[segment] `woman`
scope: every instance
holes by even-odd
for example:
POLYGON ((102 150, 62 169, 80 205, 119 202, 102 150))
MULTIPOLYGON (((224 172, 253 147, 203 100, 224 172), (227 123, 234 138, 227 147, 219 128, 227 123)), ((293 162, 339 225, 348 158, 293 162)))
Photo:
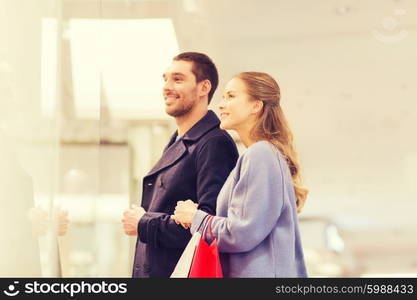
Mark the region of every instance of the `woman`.
MULTIPOLYGON (((227 84, 223 98, 219 107, 221 119, 220 127, 225 130, 236 130, 247 150, 239 159, 234 170, 230 174, 217 198, 217 211, 212 223, 212 230, 220 251, 224 277, 307 277, 297 220, 297 213, 303 207, 308 191, 300 186, 299 166, 293 146, 293 138, 280 106, 280 90, 276 81, 268 74, 256 72, 244 72, 237 75, 227 84)), ((202 232, 206 225, 208 214, 198 208, 192 200, 178 202, 172 219, 186 227, 191 226, 191 234, 198 230, 202 232)))

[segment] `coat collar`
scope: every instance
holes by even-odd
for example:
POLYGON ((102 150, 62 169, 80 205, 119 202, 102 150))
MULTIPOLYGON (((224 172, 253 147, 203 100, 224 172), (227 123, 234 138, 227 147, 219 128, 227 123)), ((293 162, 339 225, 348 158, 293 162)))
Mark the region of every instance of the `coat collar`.
POLYGON ((220 121, 216 115, 213 111, 209 110, 205 116, 200 120, 188 131, 184 135, 179 141, 175 141, 178 133, 176 131, 165 149, 163 154, 160 159, 152 169, 146 176, 150 176, 170 166, 180 159, 186 152, 187 148, 184 141, 196 141, 206 133, 214 128, 219 126, 220 121))
POLYGON ((205 116, 201 119, 189 130, 185 133, 182 139, 184 140, 195 141, 197 140, 206 133, 214 128, 219 126, 220 122, 219 118, 216 115, 212 110, 209 110, 205 116))

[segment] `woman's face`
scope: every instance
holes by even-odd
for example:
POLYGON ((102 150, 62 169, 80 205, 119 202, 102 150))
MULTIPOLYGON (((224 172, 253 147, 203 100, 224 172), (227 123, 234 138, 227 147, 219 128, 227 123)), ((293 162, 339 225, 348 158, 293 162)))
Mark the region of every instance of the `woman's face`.
POLYGON ((247 93, 246 86, 243 80, 239 78, 235 77, 228 82, 226 86, 224 91, 223 98, 219 106, 221 123, 219 128, 226 130, 239 130, 246 127, 251 124, 255 117, 253 107, 254 109, 254 101, 250 100, 250 97, 247 93))

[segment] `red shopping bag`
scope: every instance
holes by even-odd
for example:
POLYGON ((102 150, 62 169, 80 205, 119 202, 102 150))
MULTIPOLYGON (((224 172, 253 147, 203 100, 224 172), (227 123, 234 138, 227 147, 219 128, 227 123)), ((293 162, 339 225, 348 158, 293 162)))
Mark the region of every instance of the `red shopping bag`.
POLYGON ((209 216, 208 224, 205 229, 197 247, 192 263, 188 278, 223 278, 223 275, 220 260, 217 244, 217 240, 214 238, 211 227, 214 216, 209 216), (211 230, 210 231, 212 241, 210 245, 206 242, 207 229, 211 230))

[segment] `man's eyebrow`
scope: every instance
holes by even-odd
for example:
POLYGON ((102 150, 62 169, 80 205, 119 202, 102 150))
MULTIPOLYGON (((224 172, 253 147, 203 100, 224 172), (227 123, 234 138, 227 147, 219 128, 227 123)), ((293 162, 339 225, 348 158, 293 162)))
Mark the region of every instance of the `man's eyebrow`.
POLYGON ((172 75, 176 76, 180 76, 185 77, 185 74, 184 74, 180 72, 173 72, 172 75))
POLYGON ((175 76, 186 77, 186 75, 180 72, 175 72, 171 73, 167 72, 169 73, 163 73, 162 77, 166 80, 166 78, 169 76, 167 75, 175 76))

